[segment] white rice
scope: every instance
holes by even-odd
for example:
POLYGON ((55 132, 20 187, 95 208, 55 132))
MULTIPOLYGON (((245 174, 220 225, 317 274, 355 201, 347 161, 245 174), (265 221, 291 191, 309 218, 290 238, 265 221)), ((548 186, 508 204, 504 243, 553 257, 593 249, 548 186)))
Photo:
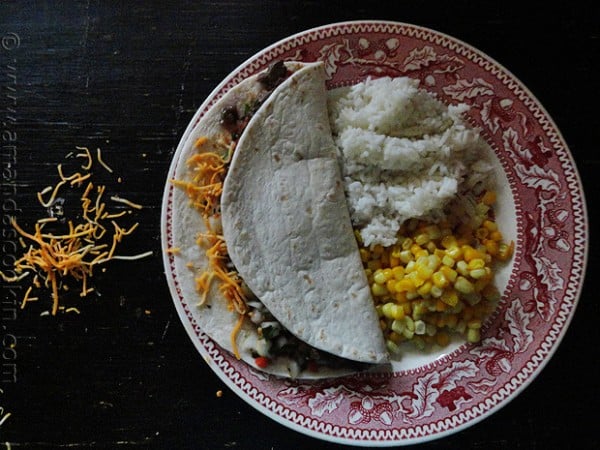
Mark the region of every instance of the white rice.
POLYGON ((474 214, 473 197, 493 176, 491 163, 485 159, 491 150, 477 131, 463 121, 460 115, 468 109, 467 105, 446 106, 426 91, 419 88, 419 81, 405 77, 394 78, 386 77, 331 91, 329 97, 330 120, 334 137, 341 153, 346 194, 353 224, 358 229, 366 246, 378 244, 389 246, 396 242, 398 229, 407 219, 416 218, 435 222, 447 217, 449 211, 468 217, 474 214))

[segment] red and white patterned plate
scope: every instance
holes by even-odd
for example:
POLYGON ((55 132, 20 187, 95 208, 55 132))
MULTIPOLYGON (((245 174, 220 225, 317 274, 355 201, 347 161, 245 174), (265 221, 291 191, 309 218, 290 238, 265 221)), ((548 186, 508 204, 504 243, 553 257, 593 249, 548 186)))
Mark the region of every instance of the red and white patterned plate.
MULTIPOLYGON (((178 313, 194 344, 218 376, 244 400, 269 417, 297 431, 328 441, 368 446, 406 445, 439 438, 474 424, 506 404, 531 382, 554 353, 572 318, 582 286, 586 262, 588 225, 582 188, 572 156, 552 119, 524 85, 497 62, 465 43, 435 31, 413 25, 379 21, 361 21, 328 25, 294 35, 266 48, 241 65, 218 86, 199 109, 182 137, 168 176, 172 178, 190 133, 213 103, 242 79, 264 69, 275 60, 325 61, 329 88, 352 84, 371 76, 407 76, 419 79, 422 86, 447 103, 469 103, 468 119, 482 130, 497 157, 500 198, 497 213, 504 234, 516 242, 514 261, 497 276, 503 295, 499 307, 482 329, 482 340, 477 346, 458 342, 445 353, 409 353, 386 374, 364 374, 312 382, 283 380, 257 372, 218 347, 199 329, 194 318, 197 298, 184 298, 180 287, 186 275, 177 271, 173 256, 164 251, 167 278, 178 313)), ((174 204, 172 184, 166 184, 162 214, 163 250, 175 246, 172 232, 181 205, 174 204)))

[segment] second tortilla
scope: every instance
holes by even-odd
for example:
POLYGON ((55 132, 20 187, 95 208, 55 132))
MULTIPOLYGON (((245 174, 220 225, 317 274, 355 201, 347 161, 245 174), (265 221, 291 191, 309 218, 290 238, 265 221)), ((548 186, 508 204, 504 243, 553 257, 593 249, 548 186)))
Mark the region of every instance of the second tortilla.
POLYGON ((231 260, 249 287, 284 327, 310 345, 338 356, 361 362, 378 363, 387 361, 388 356, 353 232, 344 193, 337 153, 330 131, 326 103, 325 76, 322 63, 315 63, 297 71, 277 88, 249 123, 239 142, 226 179, 221 200, 223 231, 231 260))

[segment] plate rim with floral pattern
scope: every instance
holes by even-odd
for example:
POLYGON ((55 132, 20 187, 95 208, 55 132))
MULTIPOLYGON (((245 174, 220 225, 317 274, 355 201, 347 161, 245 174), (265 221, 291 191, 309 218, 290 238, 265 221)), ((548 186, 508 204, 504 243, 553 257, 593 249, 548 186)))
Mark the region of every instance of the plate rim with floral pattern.
POLYGON ((177 148, 169 172, 169 180, 174 173, 187 138, 207 110, 233 86, 277 60, 324 61, 329 87, 353 83, 369 76, 407 76, 419 78, 424 88, 435 92, 445 103, 469 103, 469 119, 479 126, 498 157, 509 182, 516 212, 516 249, 512 269, 498 309, 482 331, 482 341, 476 345, 463 345, 445 357, 415 369, 384 374, 372 373, 310 382, 285 380, 258 372, 219 348, 196 324, 192 313, 197 300, 183 298, 172 252, 172 225, 177 216, 172 201, 173 185, 166 182, 161 217, 163 254, 168 284, 180 318, 192 341, 214 372, 242 399, 267 416, 292 429, 323 440, 362 446, 389 446, 413 444, 439 438, 471 426, 504 406, 530 384, 550 359, 568 328, 580 296, 587 259, 588 223, 583 190, 575 162, 558 128, 537 99, 518 79, 493 59, 462 41, 432 29, 400 22, 370 20, 334 23, 300 32, 265 48, 240 65, 218 85, 194 115, 177 148))

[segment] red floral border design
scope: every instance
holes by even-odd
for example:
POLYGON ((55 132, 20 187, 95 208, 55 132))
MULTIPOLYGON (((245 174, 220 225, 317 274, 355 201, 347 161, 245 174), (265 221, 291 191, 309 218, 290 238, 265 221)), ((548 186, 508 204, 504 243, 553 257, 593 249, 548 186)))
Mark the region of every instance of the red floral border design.
MULTIPOLYGON (((401 445, 437 438, 475 423, 509 401, 535 377, 551 356, 570 322, 582 284, 587 252, 587 219, 581 186, 574 163, 560 134, 545 111, 523 85, 501 66, 474 48, 441 33, 411 25, 388 22, 351 22, 326 26, 301 33, 274 44, 240 66, 217 89, 196 117, 196 121, 229 89, 243 79, 263 69, 275 59, 326 60, 331 76, 343 69, 346 82, 351 83, 370 75, 415 75, 446 102, 465 101, 477 108, 470 118, 479 125, 494 148, 509 179, 518 217, 529 219, 517 223, 517 252, 512 273, 501 305, 485 331, 485 337, 480 346, 463 346, 445 358, 414 370, 391 374, 358 375, 341 379, 312 382, 290 382, 255 372, 222 351, 198 328, 178 286, 173 256, 169 254, 167 275, 184 324, 192 329, 195 343, 208 358, 216 373, 253 406, 287 426, 319 438, 362 445, 401 445), (402 60, 403 45, 414 44, 402 60), (552 260, 562 255, 561 263, 552 260)), ((173 191, 167 188, 164 215, 167 245, 172 247, 173 191)))

